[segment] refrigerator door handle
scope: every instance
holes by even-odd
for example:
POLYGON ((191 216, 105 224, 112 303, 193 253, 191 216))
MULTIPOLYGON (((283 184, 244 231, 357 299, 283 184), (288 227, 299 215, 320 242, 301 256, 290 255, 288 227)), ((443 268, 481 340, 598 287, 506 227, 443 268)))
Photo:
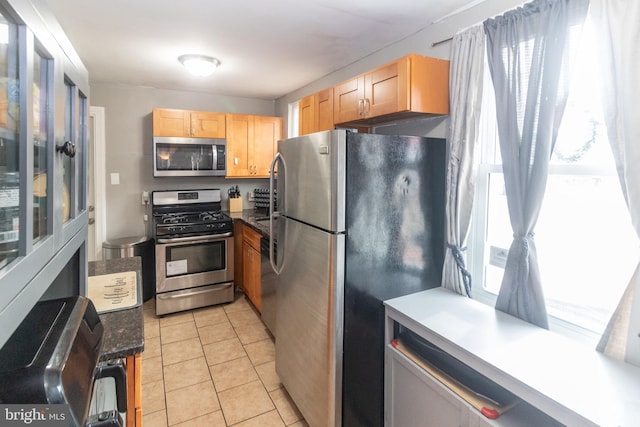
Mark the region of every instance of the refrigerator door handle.
MULTIPOLYGON (((270 234, 269 243, 269 258, 272 269, 278 275, 281 273, 283 265, 278 269, 277 262, 274 258, 274 230, 273 221, 280 216, 280 212, 276 212, 274 209, 274 196, 275 168, 276 164, 280 159, 281 172, 281 176, 283 179, 286 169, 286 165, 280 152, 277 152, 270 166, 269 187, 269 236, 270 234)), ((284 201, 284 195, 281 195, 281 200, 284 201)), ((282 206, 283 202, 279 205, 282 206)), ((285 242, 281 242, 282 245, 285 242)))

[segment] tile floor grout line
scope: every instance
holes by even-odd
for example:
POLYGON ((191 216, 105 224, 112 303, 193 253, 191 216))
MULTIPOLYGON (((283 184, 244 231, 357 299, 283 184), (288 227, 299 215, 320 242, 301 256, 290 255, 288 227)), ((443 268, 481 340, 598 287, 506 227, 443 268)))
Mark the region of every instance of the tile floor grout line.
POLYGON ((205 361, 207 364, 207 372, 208 370, 210 380, 214 389, 215 394, 219 409, 221 413, 224 420, 226 427, 227 423, 226 418, 222 409, 222 405, 220 401, 219 394, 212 375, 210 368, 206 359, 206 355, 204 352, 204 346, 200 337, 201 336, 198 336, 203 354, 205 354, 205 361))
MULTIPOLYGON (((264 338, 255 341, 244 343, 238 334, 238 330, 244 328, 249 328, 256 325, 260 328, 259 314, 251 306, 234 308, 231 312, 226 311, 228 306, 223 306, 225 320, 230 324, 235 337, 220 340, 205 344, 200 329, 209 326, 213 326, 223 322, 216 322, 209 325, 198 326, 195 313, 191 313, 191 320, 187 320, 178 323, 161 326, 157 317, 158 321, 160 352, 160 361, 162 373, 162 379, 165 403, 164 408, 145 415, 150 415, 164 410, 166 425, 169 427, 167 393, 165 386, 164 368, 165 368, 164 362, 166 354, 163 350, 162 339, 162 331, 163 327, 173 326, 193 322, 196 329, 196 335, 201 353, 198 357, 190 358, 178 361, 166 366, 171 366, 177 363, 193 360, 203 357, 207 367, 209 379, 173 390, 169 393, 177 391, 198 384, 206 383, 208 380, 213 387, 218 405, 218 409, 214 411, 204 414, 200 414, 189 419, 181 421, 179 424, 188 422, 195 419, 219 412, 226 426, 238 425, 258 417, 263 416, 275 410, 279 419, 283 425, 287 426, 281 412, 272 396, 272 393, 282 391, 286 400, 286 391, 281 382, 272 391, 268 390, 264 379, 258 372, 257 368, 272 362, 274 360, 269 360, 258 363, 254 363, 247 350, 247 346, 269 340, 273 343, 273 337, 269 334, 264 338), (214 379, 211 371, 211 367, 235 360, 241 357, 227 360, 209 365, 204 347, 208 345, 219 343, 223 341, 233 339, 238 341, 242 349, 245 356, 249 361, 254 374, 256 375, 257 379, 244 384, 238 384, 221 392, 255 382, 260 385, 269 398, 273 408, 259 414, 253 415, 234 424, 228 424, 228 419, 222 407, 220 399, 220 394, 216 388, 214 379), (250 312, 258 318, 256 322, 250 321, 246 323, 236 318, 235 325, 231 321, 229 314, 246 312, 250 312)), ((169 345, 189 340, 194 338, 187 338, 183 340, 174 341, 164 345, 169 345)), ((304 417, 293 422, 291 425, 304 422, 304 417)))

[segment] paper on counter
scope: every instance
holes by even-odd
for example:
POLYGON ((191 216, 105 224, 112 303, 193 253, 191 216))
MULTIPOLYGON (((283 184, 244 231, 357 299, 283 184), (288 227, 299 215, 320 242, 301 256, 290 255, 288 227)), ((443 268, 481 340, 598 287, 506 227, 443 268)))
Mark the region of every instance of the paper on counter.
POLYGON ((92 300, 98 313, 119 310, 133 307, 139 305, 141 301, 138 291, 138 273, 135 271, 129 271, 103 275, 91 276, 88 279, 87 290, 88 298, 92 300))

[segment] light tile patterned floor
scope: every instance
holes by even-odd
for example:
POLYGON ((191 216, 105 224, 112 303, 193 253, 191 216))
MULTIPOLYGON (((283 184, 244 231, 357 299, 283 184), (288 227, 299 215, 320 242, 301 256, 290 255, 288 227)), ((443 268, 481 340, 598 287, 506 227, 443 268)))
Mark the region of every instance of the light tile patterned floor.
POLYGON ((224 427, 229 426, 245 427, 256 426, 262 427, 281 426, 308 427, 302 416, 283 387, 275 371, 275 348, 274 343, 256 311, 241 293, 236 293, 236 300, 232 303, 220 305, 159 317, 155 315, 154 299, 144 303, 145 333, 145 348, 142 366, 143 423, 145 427, 188 426, 224 427))

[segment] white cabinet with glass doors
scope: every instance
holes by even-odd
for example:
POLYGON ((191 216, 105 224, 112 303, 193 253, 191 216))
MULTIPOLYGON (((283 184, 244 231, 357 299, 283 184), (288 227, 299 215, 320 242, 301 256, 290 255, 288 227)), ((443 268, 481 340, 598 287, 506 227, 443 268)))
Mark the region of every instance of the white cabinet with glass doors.
POLYGON ((49 10, 45 0, 20 1, 16 0, 0 0, 0 325, 0 348, 31 308, 47 291, 54 280, 72 258, 78 260, 75 270, 78 293, 84 294, 86 285, 86 241, 87 231, 86 186, 88 98, 88 73, 49 10))

